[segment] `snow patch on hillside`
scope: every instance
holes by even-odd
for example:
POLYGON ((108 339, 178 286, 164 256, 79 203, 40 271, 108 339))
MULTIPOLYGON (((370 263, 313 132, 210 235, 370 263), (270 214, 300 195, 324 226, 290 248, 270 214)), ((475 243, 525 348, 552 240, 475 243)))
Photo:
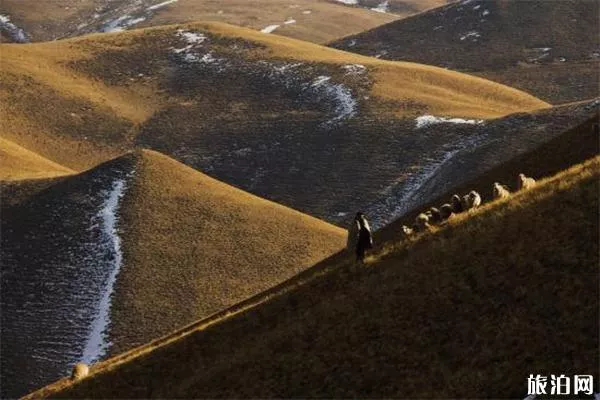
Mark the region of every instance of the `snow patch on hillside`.
POLYGON ((178 1, 179 0, 168 0, 161 3, 148 7, 147 10, 153 11, 164 7, 168 5, 172 4, 178 1))
POLYGON ((320 76, 315 79, 311 85, 311 90, 313 90, 333 101, 335 105, 334 116, 322 125, 325 127, 334 125, 355 115, 358 107, 358 103, 354 98, 350 89, 343 84, 335 83, 331 83, 331 77, 325 76, 320 76))
POLYGON ((10 19, 8 16, 0 14, 0 31, 4 31, 11 39, 17 43, 27 43, 31 41, 27 33, 21 28, 20 28, 10 21, 10 19))
POLYGON ((455 118, 439 117, 431 115, 423 115, 415 119, 416 123, 416 129, 418 129, 432 125, 440 124, 444 123, 459 124, 481 124, 485 122, 482 120, 469 119, 455 118))
POLYGON ((348 64, 341 67, 346 71, 346 75, 361 75, 367 72, 367 68, 364 65, 360 64, 348 64))
POLYGON ((109 192, 97 217, 101 226, 102 236, 100 245, 109 257, 99 257, 100 267, 110 270, 107 280, 104 285, 93 322, 85 344, 81 361, 85 363, 90 364, 102 358, 106 353, 110 344, 107 333, 110 322, 111 296, 114 290, 114 286, 122 264, 123 256, 121 248, 121 240, 117 228, 120 200, 126 191, 126 183, 124 179, 118 179, 113 182, 112 188, 109 192))
POLYGON ((358 5, 359 3, 359 1, 357 0, 336 0, 339 2, 348 5, 358 5))
POLYGON ((123 31, 133 26, 146 20, 146 17, 133 17, 129 15, 124 15, 120 17, 110 21, 105 24, 102 29, 103 32, 118 32, 123 31))
POLYGON ((263 33, 267 33, 267 34, 271 33, 276 30, 276 29, 280 27, 280 25, 274 24, 272 25, 266 26, 265 28, 261 29, 262 34, 263 33))
POLYGON ((481 37, 481 34, 479 32, 475 31, 471 31, 461 35, 460 38, 461 41, 464 41, 468 39, 475 42, 481 37))
POLYGON ((370 10, 374 11, 382 13, 387 13, 389 10, 389 0, 385 0, 370 10))

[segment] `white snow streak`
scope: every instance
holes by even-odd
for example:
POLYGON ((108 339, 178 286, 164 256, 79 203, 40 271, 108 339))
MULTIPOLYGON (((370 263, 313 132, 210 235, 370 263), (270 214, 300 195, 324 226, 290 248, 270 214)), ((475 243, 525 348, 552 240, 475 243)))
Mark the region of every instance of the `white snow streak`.
POLYGON ((30 41, 28 36, 26 32, 11 22, 9 17, 5 15, 0 14, 0 29, 6 30, 13 40, 18 43, 27 43, 30 41))
POLYGON ((273 24, 275 25, 270 25, 262 29, 261 30, 262 33, 271 33, 281 26, 279 25, 273 24))
POLYGON ((103 235, 108 242, 109 250, 113 256, 110 262, 111 271, 103 290, 96 315, 93 322, 83 351, 82 362, 90 364, 98 360, 105 355, 110 344, 107 340, 107 330, 110 320, 111 296, 113 292, 116 279, 121 267, 123 257, 121 249, 121 240, 118 234, 117 227, 117 215, 119 208, 120 199, 123 197, 125 189, 125 179, 118 179, 113 183, 113 187, 104 203, 103 207, 98 214, 101 220, 102 230, 103 235))
POLYGON ((358 0, 337 0, 338 2, 349 5, 358 5, 358 0))
POLYGON ((366 72, 366 70, 367 70, 365 66, 361 64, 348 64, 341 67, 346 71, 346 75, 360 75, 366 72))
POLYGON ((152 6, 147 8, 147 10, 155 10, 163 7, 176 2, 179 0, 169 0, 152 6))
POLYGON ((289 19, 285 21, 284 24, 289 25, 287 24, 292 24, 296 23, 296 20, 294 19, 289 19))
POLYGON ((481 35, 479 32, 475 31, 472 31, 465 34, 460 37, 460 40, 463 41, 469 38, 470 38, 474 41, 477 41, 477 38, 481 37, 481 35))
POLYGON ((145 21, 146 19, 145 17, 141 17, 135 18, 128 15, 124 15, 120 17, 108 22, 103 26, 102 31, 105 32, 119 32, 123 31, 132 26, 141 22, 145 21))
POLYGON ((319 76, 312 83, 311 88, 315 90, 321 91, 328 97, 333 99, 336 104, 335 111, 335 116, 325 123, 326 126, 334 124, 342 120, 347 119, 355 115, 358 104, 352 95, 352 91, 342 84, 330 83, 330 77, 326 76, 319 76))
POLYGON ((389 0, 385 0, 374 8, 371 8, 372 11, 374 11, 382 13, 387 13, 389 9, 389 0))
POLYGON ((438 117, 431 115, 424 115, 416 118, 416 128, 419 129, 427 126, 444 123, 463 124, 481 124, 485 121, 481 120, 454 118, 438 117))

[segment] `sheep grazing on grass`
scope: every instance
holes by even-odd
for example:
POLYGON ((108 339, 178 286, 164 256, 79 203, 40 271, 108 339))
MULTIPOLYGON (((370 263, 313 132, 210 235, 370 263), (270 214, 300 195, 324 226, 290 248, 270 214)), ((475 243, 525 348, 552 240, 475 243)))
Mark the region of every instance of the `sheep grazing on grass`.
POLYGON ((454 213, 459 213, 463 211, 463 208, 461 198, 456 194, 454 194, 451 199, 451 203, 452 207, 454 213))
POLYGON ((463 210, 467 211, 468 210, 474 209, 480 206, 482 202, 482 199, 479 193, 475 191, 472 191, 465 195, 462 200, 463 210))
POLYGON ((497 182, 496 181, 493 185, 493 198, 496 199, 508 198, 510 195, 510 191, 504 186, 497 182))
POLYGON ((431 214, 430 220, 433 224, 437 224, 441 222, 442 222, 442 218, 441 213, 439 209, 435 207, 431 207, 429 211, 431 214))
POLYGON ((84 378, 89 375, 89 366, 84 363, 79 363, 74 366, 74 367, 72 371, 71 379, 74 380, 79 380, 84 378))
POLYGON ((405 238, 406 238, 412 235, 414 230, 405 225, 403 225, 401 229, 402 229, 402 237, 405 238))
POLYGON ((536 183, 535 179, 528 177, 522 173, 520 173, 518 177, 518 183, 517 188, 518 190, 525 189, 529 189, 533 187, 536 183))
POLYGON ((445 203, 440 208, 440 215, 442 220, 444 221, 450 219, 454 214, 453 208, 451 204, 445 203))
POLYGON ((421 213, 416 217, 414 226, 413 227, 414 231, 419 232, 423 232, 428 230, 432 227, 429 223, 429 217, 425 214, 421 213))

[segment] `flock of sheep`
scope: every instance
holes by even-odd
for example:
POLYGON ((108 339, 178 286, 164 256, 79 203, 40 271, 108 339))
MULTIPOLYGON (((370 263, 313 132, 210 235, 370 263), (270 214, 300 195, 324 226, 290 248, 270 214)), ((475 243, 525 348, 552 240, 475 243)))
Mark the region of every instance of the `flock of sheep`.
MULTIPOLYGON (((479 207, 482 203, 482 198, 480 194, 474 190, 461 197, 456 194, 452 196, 450 203, 443 204, 440 208, 432 207, 424 213, 420 213, 416 218, 412 227, 402 225, 402 230, 404 237, 410 236, 414 233, 428 231, 432 225, 444 224, 448 220, 455 214, 471 210, 479 207)), ((505 186, 497 182, 493 183, 493 200, 510 197, 510 190, 505 186)), ((518 177, 517 190, 528 189, 534 186, 536 182, 535 179, 526 176, 521 172, 518 177)))

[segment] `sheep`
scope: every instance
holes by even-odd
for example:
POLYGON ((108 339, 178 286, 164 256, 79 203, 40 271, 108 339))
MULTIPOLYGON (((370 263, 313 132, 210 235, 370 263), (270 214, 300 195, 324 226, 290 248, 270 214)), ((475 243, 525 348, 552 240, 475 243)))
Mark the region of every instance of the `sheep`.
POLYGON ((84 363, 77 363, 73 368, 71 378, 73 380, 79 380, 84 378, 89 375, 89 366, 84 363))
POLYGON ((476 208, 482 205, 482 198, 480 194, 476 191, 472 190, 469 194, 471 200, 471 204, 470 202, 472 208, 476 208))
POLYGON ((451 203, 452 207, 454 213, 459 213, 463 211, 463 207, 462 205, 461 198, 456 194, 454 194, 451 199, 451 203))
POLYGON ((429 211, 431 214, 430 221, 435 224, 439 223, 443 220, 442 219, 441 213, 439 209, 435 207, 431 207, 429 211))
POLYGON ((429 223, 429 219, 426 214, 421 213, 416 217, 414 227, 413 226, 414 231, 419 232, 423 232, 430 229, 431 227, 429 223))
POLYGON ((536 183, 535 179, 530 177, 526 177, 526 175, 522 173, 520 173, 518 177, 517 191, 518 190, 525 189, 529 189, 533 187, 536 183))
POLYGON ((403 238, 406 238, 412 235, 414 230, 405 225, 403 225, 401 229, 402 229, 402 234, 403 238))
POLYGON ((493 185, 493 198, 496 199, 508 198, 510 195, 510 191, 504 186, 497 182, 496 181, 493 185))
POLYGON ((476 208, 480 206, 482 202, 482 199, 479 193, 473 190, 463 197, 464 209, 465 210, 475 209, 476 208))
POLYGON ((450 218, 454 215, 453 208, 450 204, 446 203, 440 207, 440 215, 442 220, 447 220, 450 218))

